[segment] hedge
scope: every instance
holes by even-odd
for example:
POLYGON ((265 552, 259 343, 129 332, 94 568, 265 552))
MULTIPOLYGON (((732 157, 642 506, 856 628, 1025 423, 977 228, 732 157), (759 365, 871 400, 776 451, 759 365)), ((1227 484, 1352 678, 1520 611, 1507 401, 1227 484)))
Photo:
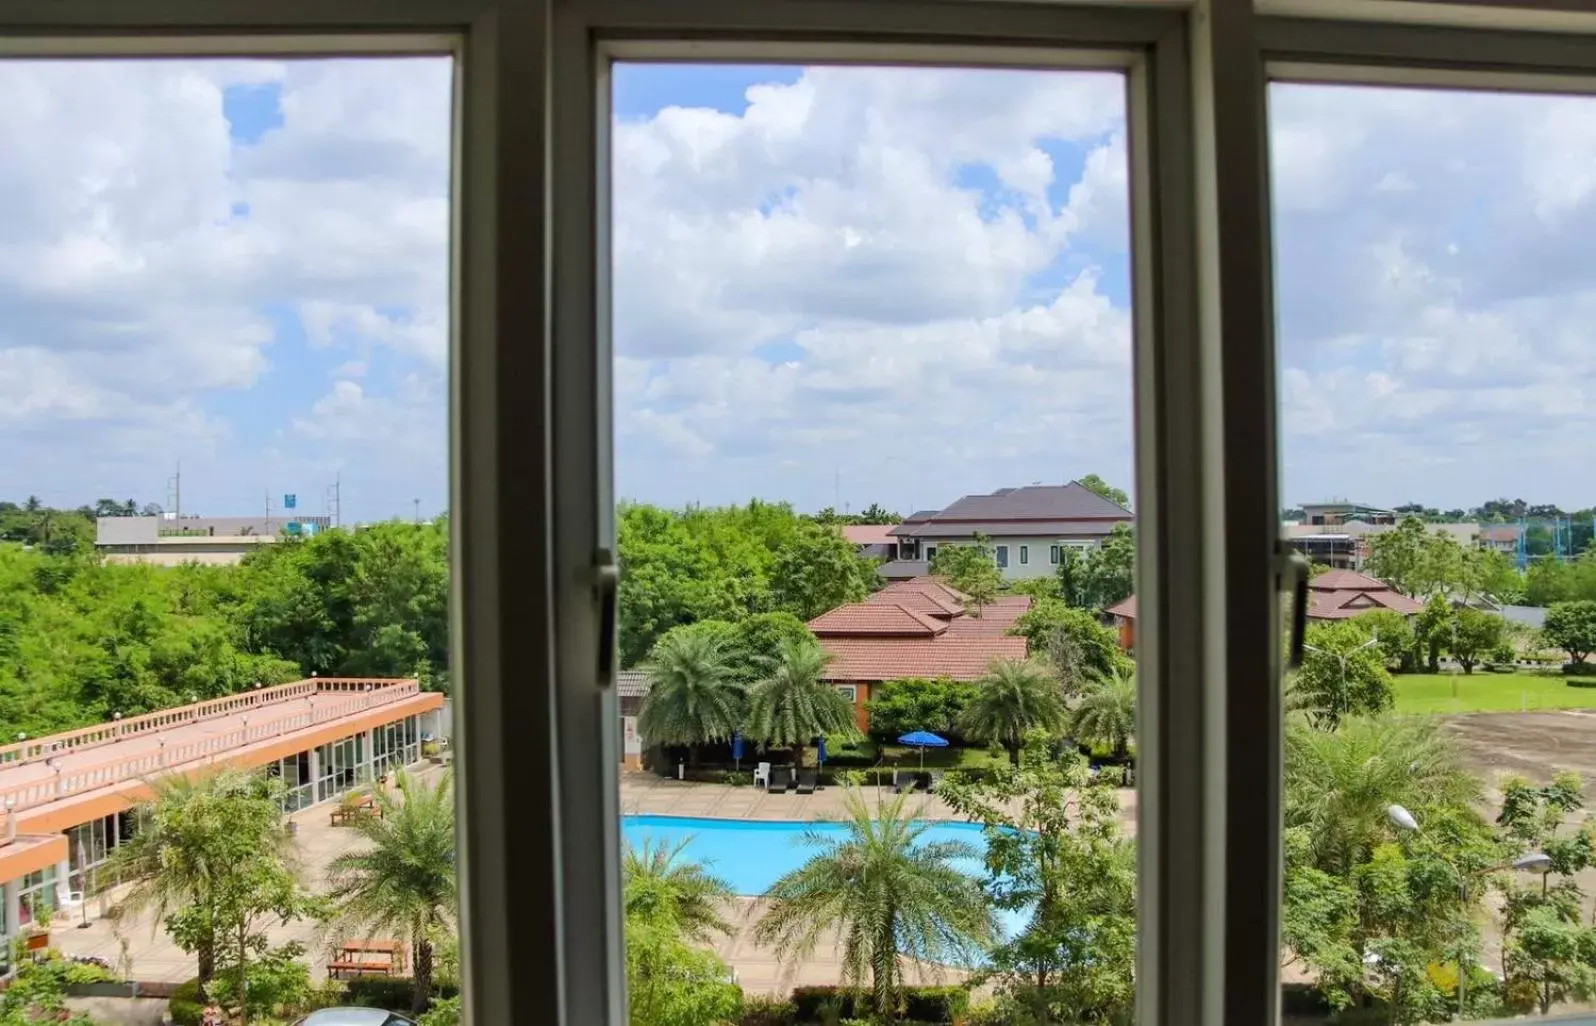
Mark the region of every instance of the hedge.
MULTIPOLYGON (((412 1006, 414 983, 411 977, 360 976, 349 979, 346 983, 346 996, 349 1004, 364 1007, 374 1007, 408 1014, 412 1006)), ((435 996, 447 998, 456 996, 460 991, 457 985, 434 985, 435 996)))
POLYGON ((174 1026, 200 1026, 204 1009, 204 1004, 201 997, 200 982, 197 977, 177 986, 169 999, 168 1013, 174 1026))
MULTIPOLYGON (((968 990, 958 986, 905 987, 903 994, 904 999, 903 1018, 910 1021, 937 1024, 951 1024, 961 1019, 969 1005, 968 990)), ((794 988, 791 999, 798 1023, 810 1023, 822 1021, 822 1006, 835 1001, 842 1018, 855 1018, 863 1009, 856 1008, 857 990, 827 985, 794 988)))

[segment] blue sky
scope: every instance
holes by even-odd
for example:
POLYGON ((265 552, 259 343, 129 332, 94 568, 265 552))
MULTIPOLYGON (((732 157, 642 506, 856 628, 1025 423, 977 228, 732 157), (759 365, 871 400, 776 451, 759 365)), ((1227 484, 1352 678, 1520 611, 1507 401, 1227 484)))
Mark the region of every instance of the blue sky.
MULTIPOLYGON (((800 506, 939 507, 968 492, 1097 473, 1121 483, 1132 477, 1123 83, 1113 75, 969 70, 621 65, 615 72, 614 170, 617 492, 665 504, 783 498, 800 506)), ((103 495, 167 504, 166 480, 181 461, 185 510, 250 513, 292 491, 313 509, 338 479, 348 520, 437 512, 446 504, 446 285, 449 68, 444 60, 0 64, 0 137, 20 141, 0 170, 0 497, 77 505, 103 495)), ((1596 203, 1596 100, 1276 86, 1271 103, 1285 495, 1293 503, 1339 494, 1378 504, 1467 505, 1498 494, 1581 507, 1596 500, 1588 464, 1596 298, 1588 249, 1596 203)))

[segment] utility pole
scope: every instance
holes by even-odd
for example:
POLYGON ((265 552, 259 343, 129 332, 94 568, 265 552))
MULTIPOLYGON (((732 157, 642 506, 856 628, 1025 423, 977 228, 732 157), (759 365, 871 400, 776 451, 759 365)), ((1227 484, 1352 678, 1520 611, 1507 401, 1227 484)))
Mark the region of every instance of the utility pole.
POLYGON ((335 483, 324 490, 324 506, 329 519, 329 526, 334 527, 340 526, 341 516, 341 473, 335 476, 335 483))
POLYGON ((413 504, 414 508, 413 519, 414 524, 419 525, 420 520, 419 513, 419 508, 420 498, 413 498, 413 504))

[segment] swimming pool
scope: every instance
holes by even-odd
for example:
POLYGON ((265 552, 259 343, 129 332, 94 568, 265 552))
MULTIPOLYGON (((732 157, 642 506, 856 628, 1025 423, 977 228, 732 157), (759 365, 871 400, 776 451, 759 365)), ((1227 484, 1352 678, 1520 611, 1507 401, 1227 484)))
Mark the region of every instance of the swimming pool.
MULTIPOLYGON (((739 896, 760 896, 783 875, 803 865, 817 850, 799 842, 807 831, 842 839, 848 832, 846 823, 823 821, 752 821, 647 815, 623 816, 623 833, 626 843, 637 845, 649 839, 674 845, 686 838, 684 858, 704 863, 709 872, 728 882, 739 896)), ((985 842, 980 824, 953 822, 932 822, 920 836, 922 842, 959 840, 984 853, 985 842)), ((999 912, 1003 935, 1012 936, 1025 924, 1025 912, 999 912)), ((956 861, 959 870, 980 879, 986 871, 982 857, 956 861)))

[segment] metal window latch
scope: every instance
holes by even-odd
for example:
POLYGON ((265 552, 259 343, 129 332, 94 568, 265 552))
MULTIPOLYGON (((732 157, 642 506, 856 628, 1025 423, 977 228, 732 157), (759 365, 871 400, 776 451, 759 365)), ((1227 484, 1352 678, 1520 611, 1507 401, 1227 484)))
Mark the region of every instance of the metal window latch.
POLYGON ((599 687, 607 689, 613 686, 616 666, 619 570, 609 550, 599 550, 594 567, 594 597, 598 610, 598 648, 596 666, 596 680, 599 687))
POLYGON ((1308 586, 1311 574, 1310 563, 1303 555, 1295 551, 1284 548, 1276 555, 1278 588, 1282 591, 1292 592, 1291 630, 1287 654, 1287 669, 1294 669, 1301 666, 1303 659, 1307 618, 1308 586))

